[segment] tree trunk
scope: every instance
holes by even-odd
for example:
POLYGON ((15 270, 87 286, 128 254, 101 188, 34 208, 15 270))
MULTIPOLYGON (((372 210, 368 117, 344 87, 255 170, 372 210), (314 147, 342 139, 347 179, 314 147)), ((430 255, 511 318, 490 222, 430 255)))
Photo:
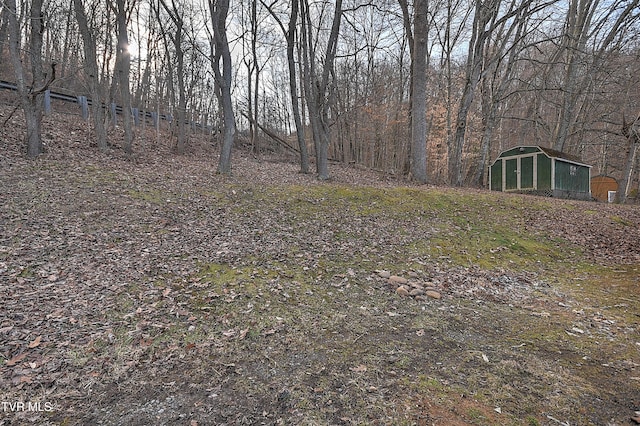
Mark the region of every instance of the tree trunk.
POLYGON ((315 62, 316 51, 311 29, 311 19, 307 0, 303 0, 304 11, 303 28, 304 35, 303 39, 305 78, 305 89, 308 100, 309 119, 312 126, 316 156, 316 168, 318 180, 329 180, 328 163, 328 154, 331 137, 330 133, 329 114, 331 100, 330 91, 330 79, 334 64, 342 13, 342 0, 336 0, 334 14, 321 73, 317 69, 315 62))
POLYGON ((173 0, 171 9, 164 0, 160 0, 160 2, 174 24, 175 29, 167 34, 174 46, 176 57, 176 77, 178 88, 178 104, 175 110, 175 127, 177 131, 175 148, 178 154, 183 154, 187 143, 187 136, 186 125, 187 123, 186 110, 187 99, 185 85, 186 76, 185 75, 183 40, 183 34, 184 22, 177 4, 173 0))
POLYGON ((178 154, 183 154, 187 143, 187 128, 186 106, 187 102, 185 86, 184 59, 184 53, 182 49, 182 23, 180 20, 175 35, 174 44, 176 49, 177 69, 178 95, 178 107, 176 113, 176 123, 177 131, 176 150, 178 154))
POLYGON ((421 183, 427 183, 426 148, 427 126, 426 115, 427 60, 428 15, 428 0, 416 0, 414 7, 414 29, 413 36, 414 42, 412 62, 412 90, 411 123, 412 137, 411 150, 411 172, 412 178, 421 183))
POLYGON ((7 36, 8 28, 8 22, 9 20, 7 16, 5 16, 5 13, 2 13, 6 10, 6 6, 0 14, 0 55, 2 55, 4 50, 4 45, 8 38, 7 36))
MULTIPOLYGON (((414 52, 415 44, 413 30, 411 24, 411 18, 407 0, 398 0, 403 16, 404 29, 406 36, 411 58, 415 57, 414 52)), ((397 159, 398 158, 403 162, 402 167, 399 167, 403 175, 406 174, 411 173, 411 160, 412 156, 411 152, 413 144, 411 140, 406 146, 408 152, 405 156, 405 143, 396 143, 394 151, 397 159)), ((413 127, 412 123, 413 117, 413 104, 414 100, 413 85, 414 74, 413 61, 410 68, 409 83, 409 130, 413 135, 413 127)), ((428 3, 426 7, 428 8, 428 3)))
POLYGON ((128 50, 129 45, 128 41, 127 26, 127 11, 125 7, 125 0, 116 0, 117 6, 116 18, 117 26, 117 40, 118 42, 116 56, 116 78, 120 94, 120 98, 122 109, 124 133, 124 152, 129 155, 132 154, 133 134, 131 109, 130 76, 130 54, 128 50))
POLYGON ((454 137, 448 148, 448 178, 450 185, 461 186, 463 182, 462 175, 463 170, 462 157, 464 146, 468 116, 474 97, 484 63, 484 42, 488 35, 484 28, 498 10, 500 0, 494 0, 492 5, 477 1, 474 19, 472 35, 469 45, 466 70, 465 83, 457 114, 454 137))
POLYGON ((617 202, 621 203, 625 202, 629 194, 633 180, 634 174, 638 160, 638 149, 640 145, 640 115, 631 123, 627 124, 623 118, 622 133, 627 139, 627 158, 623 174, 623 177, 616 195, 617 202))
MULTIPOLYGON (((43 33, 44 29, 42 9, 42 0, 34 0, 31 5, 30 16, 31 34, 30 47, 32 75, 34 83, 32 87, 28 87, 26 81, 27 76, 22 63, 20 43, 21 34, 17 18, 15 0, 7 0, 6 5, 6 12, 4 17, 8 19, 9 31, 9 46, 11 59, 13 64, 17 88, 25 116, 27 134, 26 138, 27 146, 27 157, 34 158, 44 152, 41 136, 41 127, 43 94, 49 84, 44 82, 41 57, 43 33)), ((54 76, 54 66, 52 66, 52 80, 54 76)))
MULTIPOLYGON (((482 187, 484 184, 484 178, 486 175, 489 162, 489 156, 491 145, 491 141, 493 137, 493 133, 497 120, 497 103, 490 94, 485 93, 482 100, 482 107, 483 113, 482 124, 483 130, 480 145, 480 150, 478 162, 473 178, 472 184, 478 187, 482 187)), ((485 82, 485 87, 487 91, 491 89, 488 88, 489 84, 485 82)))
POLYGON ((304 129, 301 118, 298 97, 298 91, 296 81, 295 58, 294 54, 295 38, 295 34, 297 25, 298 13, 298 0, 293 0, 291 14, 286 34, 287 46, 287 53, 289 76, 289 84, 291 101, 296 131, 296 135, 300 154, 300 160, 301 172, 306 174, 309 173, 309 163, 308 152, 305 137, 304 129))
POLYGON ((493 72, 484 72, 481 79, 482 89, 482 115, 483 129, 478 162, 471 183, 481 188, 487 183, 483 180, 487 175, 487 171, 490 161, 491 142, 494 134, 494 130, 498 125, 500 117, 498 117, 499 105, 503 101, 514 72, 515 66, 523 49, 524 37, 528 20, 528 13, 522 13, 502 36, 496 36, 492 46, 487 47, 492 54, 492 58, 485 58, 485 62, 490 62, 493 72), (503 41, 511 38, 510 33, 514 33, 513 40, 509 48, 503 41), (495 59, 504 57, 504 52, 508 47, 509 51, 505 59, 495 59))
POLYGON ((566 54, 565 73, 563 81, 562 104, 553 137, 554 141, 554 149, 560 151, 564 150, 570 128, 575 120, 575 112, 579 95, 583 88, 579 88, 578 84, 580 68, 579 64, 580 58, 584 53, 584 47, 587 39, 592 17, 595 10, 595 3, 591 0, 571 0, 568 6, 561 50, 566 54))
POLYGON ((105 116, 103 106, 103 99, 102 92, 99 80, 99 74, 97 62, 97 53, 95 40, 89 27, 87 17, 81 0, 74 0, 74 6, 76 18, 83 41, 84 51, 85 73, 89 81, 90 89, 90 94, 92 101, 92 108, 94 127, 98 148, 104 152, 107 148, 107 136, 105 126, 105 116))
MULTIPOLYGON (((252 31, 251 46, 252 60, 255 71, 255 75, 253 93, 253 100, 248 103, 253 102, 253 119, 257 124, 259 121, 259 90, 261 69, 259 63, 259 57, 257 49, 258 24, 257 15, 257 0, 252 0, 251 5, 251 25, 252 31)), ((260 150, 258 143, 259 128, 255 126, 251 135, 252 140, 251 141, 252 149, 255 155, 258 155, 260 150)))
POLYGON ((213 31, 213 41, 215 48, 213 63, 213 67, 216 83, 220 90, 220 96, 223 112, 223 142, 218 167, 218 173, 227 175, 231 173, 231 154, 235 133, 235 122, 231 92, 232 75, 231 56, 226 31, 226 20, 229 8, 229 0, 209 0, 213 31), (220 60, 222 60, 222 69, 220 69, 220 60))

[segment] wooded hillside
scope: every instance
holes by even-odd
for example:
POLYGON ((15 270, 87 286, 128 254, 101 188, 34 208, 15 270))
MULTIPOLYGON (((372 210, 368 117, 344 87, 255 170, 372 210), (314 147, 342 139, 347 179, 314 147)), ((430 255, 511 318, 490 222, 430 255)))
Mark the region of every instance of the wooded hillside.
POLYGON ((500 151, 516 145, 540 145, 579 156, 594 167, 593 174, 613 175, 627 194, 637 193, 640 50, 639 0, 590 0, 464 1, 348 0, 333 2, 307 0, 247 1, 211 0, 199 3, 178 0, 24 1, 7 0, 0 5, 0 79, 15 82, 21 94, 20 106, 26 112, 25 151, 33 157, 42 152, 40 122, 43 91, 52 87, 93 98, 92 120, 95 140, 101 150, 110 144, 105 131, 106 111, 99 106, 116 102, 123 107, 124 148, 129 152, 142 150, 132 125, 131 108, 172 114, 174 152, 182 154, 190 142, 190 121, 212 130, 211 138, 224 146, 217 167, 222 173, 230 171, 234 141, 241 136, 257 154, 285 142, 298 153, 301 171, 309 171, 309 156, 313 157, 318 178, 330 177, 327 160, 359 164, 372 169, 437 184, 482 186, 486 181, 487 165, 500 151))

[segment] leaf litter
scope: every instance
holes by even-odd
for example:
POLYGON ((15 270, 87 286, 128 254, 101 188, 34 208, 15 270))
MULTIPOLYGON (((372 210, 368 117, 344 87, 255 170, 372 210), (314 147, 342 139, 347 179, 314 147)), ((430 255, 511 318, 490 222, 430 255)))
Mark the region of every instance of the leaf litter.
POLYGON ((16 140, 2 134, 7 148, 0 159, 1 202, 0 211, 0 289, 3 295, 0 317, 0 385, 2 401, 50 402, 53 410, 4 412, 0 424, 302 424, 543 424, 551 419, 570 424, 626 424, 640 407, 640 352, 638 271, 640 214, 634 206, 617 206, 488 194, 482 191, 419 187, 362 170, 335 164, 332 183, 321 185, 297 171, 297 166, 276 156, 235 158, 233 177, 215 175, 215 150, 197 138, 187 155, 175 158, 166 147, 132 160, 120 156, 118 149, 104 155, 78 145, 82 127, 68 144, 60 134, 44 157, 30 162, 19 156, 16 140))

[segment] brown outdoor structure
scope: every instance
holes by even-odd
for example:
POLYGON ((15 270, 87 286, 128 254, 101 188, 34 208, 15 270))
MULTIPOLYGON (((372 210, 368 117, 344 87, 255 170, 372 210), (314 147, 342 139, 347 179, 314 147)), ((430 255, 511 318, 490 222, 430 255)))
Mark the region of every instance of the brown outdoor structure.
POLYGON ((609 201, 609 191, 618 191, 618 182, 612 177, 604 175, 599 175, 591 178, 591 190, 593 198, 599 201, 604 202, 609 201))

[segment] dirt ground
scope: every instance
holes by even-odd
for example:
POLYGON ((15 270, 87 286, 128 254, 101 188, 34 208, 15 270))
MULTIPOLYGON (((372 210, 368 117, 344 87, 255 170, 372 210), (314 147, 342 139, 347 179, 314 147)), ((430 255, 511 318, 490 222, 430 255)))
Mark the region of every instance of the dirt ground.
MULTIPOLYGON (((34 161, 23 158, 19 115, 15 115, 0 130, 0 425, 111 425, 634 425, 640 406, 640 208, 416 185, 358 168, 333 164, 331 182, 319 184, 312 176, 300 174, 294 161, 272 154, 255 157, 236 149, 232 177, 216 175, 217 148, 204 137, 193 138, 187 155, 172 155, 167 137, 139 131, 134 158, 126 158, 117 145, 104 154, 94 147, 87 125, 68 115, 45 123, 46 154, 34 161)), ((0 124, 8 117, 8 107, 1 107, 0 124)))

